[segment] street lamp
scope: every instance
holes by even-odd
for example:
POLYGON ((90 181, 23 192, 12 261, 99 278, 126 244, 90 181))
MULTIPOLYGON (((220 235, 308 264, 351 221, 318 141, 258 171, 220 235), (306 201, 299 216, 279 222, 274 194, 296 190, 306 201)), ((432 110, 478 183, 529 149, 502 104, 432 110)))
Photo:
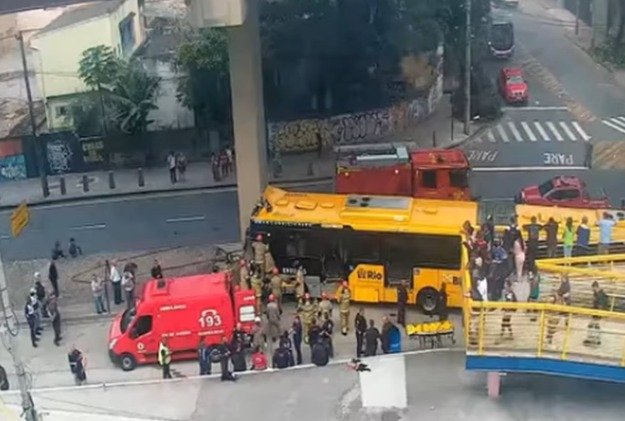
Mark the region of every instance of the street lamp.
POLYGON ((464 119, 464 132, 466 135, 470 135, 471 107, 471 32, 471 0, 465 0, 465 13, 466 17, 465 36, 465 96, 464 119))

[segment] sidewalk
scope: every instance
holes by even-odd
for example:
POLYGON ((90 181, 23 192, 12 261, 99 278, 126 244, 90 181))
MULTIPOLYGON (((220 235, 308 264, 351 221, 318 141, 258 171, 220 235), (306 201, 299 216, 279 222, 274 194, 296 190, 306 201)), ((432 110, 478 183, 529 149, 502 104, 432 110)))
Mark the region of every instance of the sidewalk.
MULTIPOLYGON (((109 188, 109 171, 98 171, 87 173, 89 181, 89 190, 85 192, 82 185, 83 174, 65 174, 66 194, 60 195, 60 176, 49 176, 50 196, 45 199, 42 194, 40 180, 35 178, 0 183, 0 209, 13 207, 24 201, 30 204, 53 203, 78 200, 161 192, 176 192, 206 188, 236 187, 236 175, 231 174, 218 181, 213 180, 210 163, 206 162, 189 163, 185 180, 172 185, 166 167, 143 169, 145 185, 140 188, 138 169, 124 169, 112 171, 116 188, 109 188)), ((402 142, 414 142, 421 148, 442 147, 451 147, 462 143, 467 137, 462 131, 462 123, 451 119, 451 106, 449 102, 448 95, 444 95, 437 110, 418 125, 395 135, 373 141, 377 143, 402 142)), ((333 179, 335 169, 335 154, 331 151, 326 151, 320 157, 315 153, 282 155, 282 173, 277 177, 273 174, 271 161, 266 167, 272 184, 324 181, 333 179)), ((476 131, 478 127, 473 127, 472 132, 476 131)))
POLYGON ((583 20, 579 19, 578 23, 579 29, 577 35, 575 32, 575 25, 576 19, 575 14, 567 9, 563 8, 558 5, 558 0, 537 0, 538 3, 555 19, 560 21, 565 24, 564 29, 564 34, 569 40, 586 53, 598 64, 613 74, 615 80, 621 87, 625 88, 625 70, 614 69, 609 63, 605 63, 597 62, 593 56, 592 52, 593 48, 593 32, 591 27, 586 24, 583 20))

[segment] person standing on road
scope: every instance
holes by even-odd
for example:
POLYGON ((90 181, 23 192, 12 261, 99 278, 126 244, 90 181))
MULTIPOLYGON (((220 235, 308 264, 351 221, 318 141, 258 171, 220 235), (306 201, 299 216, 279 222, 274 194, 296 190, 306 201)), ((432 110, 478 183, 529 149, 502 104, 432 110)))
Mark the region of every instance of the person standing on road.
POLYGON ((304 340, 307 344, 309 337, 308 333, 313 319, 315 314, 315 310, 314 306, 311 301, 310 293, 305 293, 303 303, 301 303, 298 310, 302 313, 303 329, 304 340))
POLYGON ((61 334, 61 318, 60 313, 58 309, 58 299, 54 293, 55 292, 49 292, 48 305, 47 305, 54 333, 54 343, 56 346, 60 346, 61 334))
POLYGON ((340 317, 341 327, 341 331, 344 336, 347 335, 349 327, 348 328, 350 308, 351 293, 347 281, 343 281, 340 288, 337 292, 337 300, 339 304, 340 317))
POLYGON ((271 290, 271 295, 273 295, 279 309, 280 313, 282 313, 282 279, 279 273, 279 269, 277 267, 273 267, 272 276, 270 280, 271 290))
POLYGON ((302 356, 301 347, 303 332, 301 319, 300 319, 299 315, 295 315, 292 325, 291 330, 293 340, 293 344, 295 349, 296 355, 296 364, 298 365, 302 364, 302 356))
POLYGON ((600 230, 600 237, 597 252, 598 255, 606 254, 610 254, 610 245, 612 241, 612 231, 615 224, 616 224, 611 214, 604 212, 602 219, 597 222, 597 224, 600 230))
POLYGON ((268 339, 273 343, 278 339, 280 334, 280 330, 281 312, 273 294, 270 294, 268 299, 269 301, 266 307, 265 313, 267 318, 267 329, 266 334, 268 339))
POLYGON ((327 294, 324 291, 322 294, 322 299, 318 306, 319 310, 319 312, 318 317, 322 318, 326 314, 328 314, 331 319, 332 317, 332 312, 333 308, 332 303, 329 299, 327 294))
POLYGON ((96 274, 92 274, 91 286, 95 307, 96 313, 101 314, 105 312, 103 297, 104 289, 102 282, 97 276, 96 274))
POLYGON ((321 328, 321 337, 324 342, 328 348, 329 356, 330 358, 334 358, 334 354, 333 341, 332 337, 334 328, 334 323, 330 317, 328 313, 323 313, 323 322, 321 328))
POLYGON ((42 304, 38 299, 36 294, 36 290, 33 286, 30 291, 30 294, 29 298, 32 306, 34 310, 35 320, 35 334, 40 335, 43 330, 41 326, 42 316, 41 310, 42 304))
POLYGON ((407 281, 403 279, 397 289, 397 323, 405 328, 406 323, 405 319, 406 307, 408 299, 407 281))
POLYGON ((537 221, 536 216, 532 216, 529 224, 524 225, 523 228, 527 234, 527 260, 530 262, 534 262, 537 257, 539 241, 540 231, 544 228, 537 221))
POLYGON ((565 225, 563 231, 563 254, 565 258, 571 258, 572 256, 574 241, 575 233, 573 225, 573 220, 570 216, 566 220, 565 225))
POLYGON ((448 316, 448 295, 446 289, 446 284, 447 283, 443 282, 439 291, 438 296, 437 305, 439 317, 439 321, 443 321, 447 320, 448 316))
POLYGON ((390 353, 391 341, 391 333, 393 329, 393 325, 389 319, 388 316, 384 316, 383 319, 381 335, 381 343, 382 353, 386 354, 390 353))
POLYGON ((180 181, 182 182, 186 181, 187 157, 181 152, 177 154, 176 163, 180 181))
POLYGON ((317 322, 316 318, 312 317, 310 325, 308 331, 308 343, 312 350, 313 345, 317 343, 321 338, 321 329, 317 322))
POLYGON ((167 345, 167 342, 165 338, 162 338, 159 344, 158 359, 159 364, 162 368, 162 373, 163 379, 170 379, 172 378, 170 370, 171 356, 171 352, 167 345))
POLYGON ((198 351, 199 375, 211 375, 211 364, 209 352, 209 349, 205 342, 204 337, 200 337, 198 351))
POLYGON ((229 365, 230 357, 232 353, 228 343, 227 338, 223 335, 221 344, 219 345, 219 349, 221 372, 221 381, 235 381, 238 379, 229 371, 229 365))
POLYGON ((28 296, 24 309, 24 314, 29 327, 31 343, 34 348, 37 348, 37 342, 38 340, 35 323, 35 310, 33 304, 28 296))
POLYGON ((68 360, 71 372, 74 376, 75 381, 76 385, 81 385, 87 380, 86 371, 87 364, 87 360, 83 353, 74 346, 73 344, 68 354, 68 360))
POLYGON ((369 322, 369 327, 366 331, 364 335, 365 345, 365 357, 374 356, 377 354, 378 343, 380 340, 380 332, 375 326, 374 320, 370 319, 369 322))
POLYGON ((548 258, 552 258, 556 257, 557 251, 558 242, 557 238, 558 230, 558 224, 553 217, 549 217, 547 224, 543 228, 546 232, 547 256, 548 258))
POLYGON ((54 260, 51 260, 49 265, 48 274, 48 278, 51 285, 53 289, 54 295, 59 298, 59 294, 58 279, 59 277, 57 268, 54 260))
POLYGON ((122 289, 121 282, 122 278, 117 267, 117 261, 113 260, 110 265, 110 279, 113 287, 114 297, 114 302, 117 306, 123 302, 122 297, 122 289))
POLYGON ((367 324, 366 320, 364 316, 364 310, 361 306, 356 314, 354 323, 356 339, 356 354, 357 358, 361 357, 363 353, 363 343, 364 335, 367 329, 367 324))
POLYGON ((134 294, 135 286, 134 276, 132 272, 126 270, 123 274, 121 284, 124 290, 126 303, 127 303, 127 308, 130 309, 134 308, 135 304, 134 294))
POLYGON ((167 163, 170 176, 170 178, 171 184, 175 184, 177 182, 176 169, 176 157, 174 151, 170 151, 167 157, 167 163))
POLYGON ((583 216, 580 224, 577 228, 576 233, 576 245, 575 256, 584 256, 588 254, 589 249, 590 233, 590 229, 588 226, 588 218, 585 216, 583 216))
POLYGON ((153 265, 151 269, 151 275, 153 279, 162 279, 163 277, 163 273, 162 268, 158 260, 159 259, 154 259, 154 261, 153 265))

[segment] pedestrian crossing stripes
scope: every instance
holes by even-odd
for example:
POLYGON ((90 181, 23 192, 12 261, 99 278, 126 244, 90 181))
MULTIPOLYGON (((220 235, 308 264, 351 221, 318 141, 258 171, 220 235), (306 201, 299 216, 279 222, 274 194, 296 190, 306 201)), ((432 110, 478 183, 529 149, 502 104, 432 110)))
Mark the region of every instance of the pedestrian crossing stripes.
MULTIPOLYGON (((473 141, 479 143, 486 142, 493 143, 528 142, 532 143, 539 142, 549 142, 553 141, 560 142, 568 141, 573 142, 581 141, 588 142, 592 139, 577 121, 504 121, 488 129, 480 136, 473 141)), ((625 117, 623 117, 622 126, 623 133, 625 133, 625 117)))
POLYGON ((621 133, 625 134, 625 117, 620 116, 618 117, 613 117, 602 121, 604 125, 605 125, 621 133))

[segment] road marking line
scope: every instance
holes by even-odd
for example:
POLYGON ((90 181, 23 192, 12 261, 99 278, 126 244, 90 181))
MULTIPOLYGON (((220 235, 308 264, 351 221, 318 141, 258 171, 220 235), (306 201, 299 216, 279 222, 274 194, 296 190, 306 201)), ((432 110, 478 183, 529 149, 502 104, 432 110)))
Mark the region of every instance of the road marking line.
POLYGON ((531 142, 535 142, 537 141, 537 137, 535 135, 531 130, 527 122, 524 121, 520 123, 522 127, 527 134, 531 142))
POLYGON ((609 119, 612 121, 612 122, 620 127, 625 127, 625 118, 621 117, 617 117, 609 119))
POLYGON ((563 141, 564 139, 557 129, 555 125, 551 122, 550 121, 545 123, 547 124, 547 125, 550 130, 554 135, 557 141, 563 141))
POLYGON ((625 129, 620 127, 608 120, 603 120, 603 123, 608 126, 622 133, 625 133, 625 129))
POLYGON ((577 140, 574 134, 569 128, 566 124, 566 123, 561 121, 559 124, 563 129, 569 138, 574 142, 577 140))
POLYGON ((205 220, 205 216, 204 215, 200 215, 198 216, 182 217, 176 218, 172 218, 166 219, 166 222, 169 223, 186 222, 201 221, 205 220))
POLYGON ((499 123, 496 127, 504 143, 508 143, 510 140, 502 125, 500 124, 499 123))
POLYGON ((503 110, 510 111, 534 111, 555 110, 559 110, 564 111, 568 110, 568 108, 564 106, 527 106, 525 107, 503 107, 503 110))
POLYGON ((615 119, 619 121, 620 122, 625 123, 625 117, 616 117, 615 119))
POLYGON ((584 141, 588 142, 591 138, 583 129, 579 123, 575 121, 571 123, 573 126, 581 136, 584 141))
POLYGON ((523 140, 523 139, 520 133, 517 129, 513 122, 508 122, 508 125, 515 138, 518 142, 522 142, 523 140))
POLYGON ((100 229, 104 229, 106 228, 106 224, 102 223, 101 224, 97 224, 85 225, 80 226, 70 227, 70 230, 83 230, 100 229))
POLYGON ((472 167, 471 171, 476 172, 503 172, 526 171, 552 171, 575 170, 588 170, 589 168, 582 166, 525 166, 523 167, 472 167))
POLYGON ((496 139, 494 135, 494 134, 490 128, 487 133, 488 140, 492 143, 496 143, 496 139))
POLYGON ((534 124, 537 130, 543 139, 545 141, 549 141, 551 140, 547 133, 540 123, 541 122, 535 121, 534 124))

